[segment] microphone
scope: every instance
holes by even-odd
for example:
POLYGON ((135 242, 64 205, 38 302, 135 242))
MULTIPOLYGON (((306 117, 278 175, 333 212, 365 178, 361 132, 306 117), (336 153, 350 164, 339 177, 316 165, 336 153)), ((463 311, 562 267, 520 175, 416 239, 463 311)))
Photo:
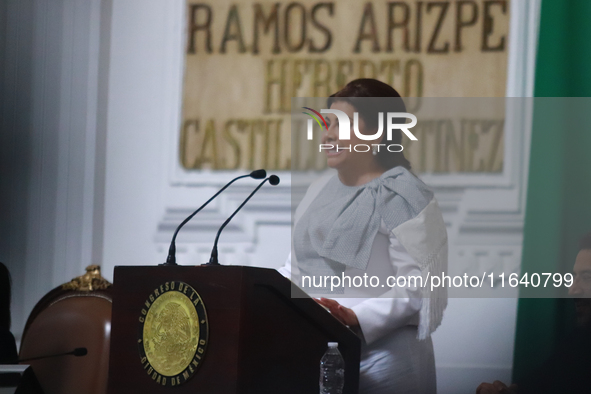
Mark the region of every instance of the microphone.
POLYGON ((159 265, 168 266, 177 265, 176 260, 176 245, 175 243, 177 235, 180 229, 199 212, 206 206, 216 197, 228 187, 233 183, 238 180, 243 178, 250 177, 254 179, 261 179, 266 177, 266 171, 263 169, 259 169, 251 172, 250 174, 239 176, 233 179, 229 182, 208 200, 200 207, 185 219, 177 228, 174 233, 169 249, 168 255, 165 263, 159 265))
POLYGON ((225 227, 240 210, 250 199, 264 184, 267 181, 274 186, 278 185, 280 182, 280 178, 275 175, 271 175, 271 176, 263 180, 251 193, 243 202, 225 222, 221 226, 217 233, 212 251, 209 262, 203 265, 220 265, 218 261, 218 253, 217 246, 220 235, 222 231, 225 227))
POLYGON ((76 348, 72 351, 68 352, 55 354, 40 356, 27 358, 18 360, 19 363, 27 362, 35 360, 43 359, 62 356, 71 355, 78 357, 84 356, 88 354, 87 348, 83 347, 79 348, 76 348))

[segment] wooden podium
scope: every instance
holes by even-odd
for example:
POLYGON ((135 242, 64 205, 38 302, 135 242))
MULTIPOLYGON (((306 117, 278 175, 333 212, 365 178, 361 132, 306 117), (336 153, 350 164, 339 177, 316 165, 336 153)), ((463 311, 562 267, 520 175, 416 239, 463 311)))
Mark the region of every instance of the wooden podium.
POLYGON ((350 330, 276 271, 271 269, 235 266, 121 266, 115 267, 108 393, 179 393, 219 394, 248 393, 314 394, 319 392, 319 363, 329 341, 338 342, 340 351, 345 360, 345 394, 357 393, 359 381, 360 339, 350 330), (194 374, 184 382, 174 387, 167 386, 157 383, 155 374, 151 372, 140 353, 142 324, 151 295, 160 294, 158 290, 164 283, 187 283, 198 293, 207 315, 208 332, 207 340, 194 374), (292 298, 292 287, 301 294, 305 298, 292 298))

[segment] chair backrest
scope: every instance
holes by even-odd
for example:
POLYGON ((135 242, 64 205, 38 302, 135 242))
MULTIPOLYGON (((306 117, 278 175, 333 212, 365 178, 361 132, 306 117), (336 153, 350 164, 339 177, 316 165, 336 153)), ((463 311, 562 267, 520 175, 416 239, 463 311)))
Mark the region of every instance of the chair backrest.
POLYGON ((28 319, 21 343, 20 359, 63 353, 82 347, 87 349, 87 355, 78 358, 72 355, 53 357, 25 362, 30 364, 45 394, 105 394, 107 390, 110 338, 112 298, 110 288, 111 284, 102 278, 98 266, 89 266, 86 274, 51 291, 38 302, 28 319))

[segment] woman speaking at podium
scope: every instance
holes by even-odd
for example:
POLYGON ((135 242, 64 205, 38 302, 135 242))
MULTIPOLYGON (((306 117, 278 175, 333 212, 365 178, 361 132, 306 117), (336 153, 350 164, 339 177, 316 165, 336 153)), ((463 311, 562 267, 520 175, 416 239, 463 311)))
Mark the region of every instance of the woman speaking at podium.
POLYGON ((391 112, 407 112, 399 94, 389 85, 373 79, 359 79, 351 82, 328 99, 328 108, 345 112, 351 123, 351 140, 339 140, 338 117, 331 113, 326 116, 327 127, 322 136, 322 145, 335 147, 325 151, 327 164, 337 172, 322 177, 311 185, 296 211, 291 254, 285 266, 279 270, 313 296, 322 295, 317 301, 362 338, 360 377, 360 394, 400 393, 436 393, 434 354, 430 335, 440 324, 447 301, 447 291, 443 288, 431 289, 411 280, 439 274, 447 269, 447 234, 439 208, 431 190, 410 171, 410 163, 398 149, 385 149, 388 145, 401 144, 402 131, 394 128, 390 141, 384 129, 381 145, 360 138, 353 132, 355 113, 358 113, 358 131, 365 135, 376 134, 380 126, 379 116, 391 112), (306 283, 302 278, 326 277, 351 278, 365 276, 369 278, 376 276, 381 280, 359 286, 343 283, 337 289, 329 283, 320 289, 310 280, 306 283), (372 144, 373 148, 366 152, 344 149, 357 144, 372 144))

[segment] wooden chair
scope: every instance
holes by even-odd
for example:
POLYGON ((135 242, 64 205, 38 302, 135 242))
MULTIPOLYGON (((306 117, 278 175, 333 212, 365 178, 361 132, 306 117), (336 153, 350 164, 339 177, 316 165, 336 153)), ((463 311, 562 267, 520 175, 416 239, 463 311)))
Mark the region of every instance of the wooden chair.
POLYGON ((107 392, 112 301, 110 283, 100 276, 100 267, 94 265, 86 268, 86 274, 52 290, 39 301, 31 313, 26 324, 21 343, 20 360, 24 359, 68 352, 78 348, 86 348, 88 353, 80 358, 72 355, 53 357, 26 362, 30 364, 45 394, 103 394, 107 392))

